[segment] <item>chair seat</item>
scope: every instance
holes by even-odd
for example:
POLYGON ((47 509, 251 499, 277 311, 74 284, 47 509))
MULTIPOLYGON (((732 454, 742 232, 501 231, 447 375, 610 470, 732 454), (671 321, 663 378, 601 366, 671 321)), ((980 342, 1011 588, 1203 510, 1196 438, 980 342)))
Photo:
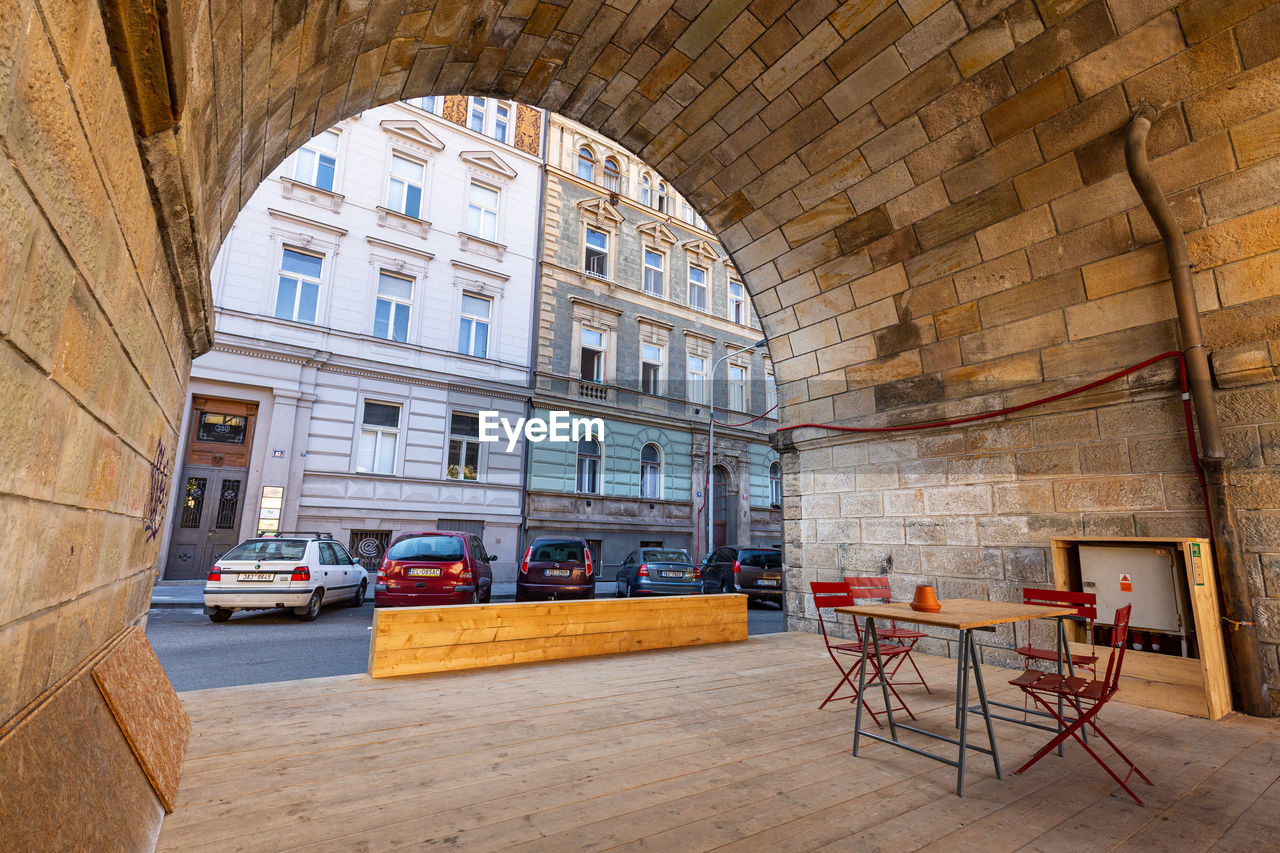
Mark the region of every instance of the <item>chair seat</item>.
MULTIPOLYGON (((907 653, 909 649, 904 646, 887 643, 880 643, 879 648, 882 659, 907 653)), ((861 654, 865 643, 859 642, 852 643, 831 644, 830 649, 853 654, 861 654)), ((868 648, 868 657, 874 656, 874 647, 868 648)))
POLYGON ((928 637, 928 634, 917 630, 904 628, 886 628, 882 629, 877 626, 877 632, 879 636, 892 639, 918 639, 928 637))
POLYGON ((1057 694, 1095 701, 1101 698, 1106 688, 1105 682, 1099 680, 1045 673, 1035 670, 1028 670, 1008 683, 1026 690, 1048 694, 1057 694))
MULTIPOLYGON (((1016 648, 1015 653, 1031 659, 1049 661, 1057 661, 1059 657, 1057 650, 1044 649, 1027 646, 1016 648)), ((1099 660, 1096 655, 1073 653, 1069 656, 1072 663, 1078 666, 1092 666, 1099 660)))

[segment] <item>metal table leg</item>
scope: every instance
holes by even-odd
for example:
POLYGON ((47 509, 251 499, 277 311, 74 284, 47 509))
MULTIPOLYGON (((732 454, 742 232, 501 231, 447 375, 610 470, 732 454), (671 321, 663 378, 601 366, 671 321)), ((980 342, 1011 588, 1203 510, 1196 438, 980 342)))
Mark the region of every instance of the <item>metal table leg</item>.
MULTIPOLYGON (((856 705, 855 724, 855 731, 852 752, 853 756, 858 756, 859 739, 862 732, 861 725, 863 709, 865 681, 865 666, 867 655, 867 643, 863 642, 858 667, 859 675, 857 691, 854 701, 856 705)), ((872 620, 868 619, 868 630, 872 620)))
POLYGON ((968 714, 964 712, 967 707, 969 675, 969 648, 971 641, 971 631, 962 629, 960 637, 961 680, 960 689, 957 695, 957 714, 959 718, 959 752, 957 764, 958 768, 956 792, 958 796, 963 796, 964 774, 966 761, 967 731, 968 714))

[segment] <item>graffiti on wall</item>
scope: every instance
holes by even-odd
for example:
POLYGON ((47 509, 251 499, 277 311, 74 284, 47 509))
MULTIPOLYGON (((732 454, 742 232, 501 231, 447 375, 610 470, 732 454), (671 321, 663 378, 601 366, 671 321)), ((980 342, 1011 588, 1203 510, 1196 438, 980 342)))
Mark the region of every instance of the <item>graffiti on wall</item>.
POLYGON ((144 529, 147 541, 153 541, 159 533, 164 513, 164 509, 171 477, 173 460, 167 453, 162 439, 158 439, 155 454, 151 466, 149 487, 144 510, 144 529))

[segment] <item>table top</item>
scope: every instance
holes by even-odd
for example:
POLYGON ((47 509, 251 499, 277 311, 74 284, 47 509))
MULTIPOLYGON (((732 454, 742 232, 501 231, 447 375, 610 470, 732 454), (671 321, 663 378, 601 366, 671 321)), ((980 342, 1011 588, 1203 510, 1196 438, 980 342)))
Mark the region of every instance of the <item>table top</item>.
POLYGON ((1040 618, 1050 618, 1075 614, 1076 609, 1072 607, 1058 607, 969 599, 944 599, 939 602, 943 608, 940 612, 932 613, 913 611, 907 603, 873 604, 835 607, 836 612, 857 616, 964 630, 1040 618))

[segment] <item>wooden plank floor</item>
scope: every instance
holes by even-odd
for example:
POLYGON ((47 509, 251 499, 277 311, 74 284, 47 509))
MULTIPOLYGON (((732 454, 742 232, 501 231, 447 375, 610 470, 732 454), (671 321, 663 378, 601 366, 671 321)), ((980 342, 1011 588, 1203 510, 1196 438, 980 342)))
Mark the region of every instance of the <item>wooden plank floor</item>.
MULTIPOLYGON (((1233 715, 1218 723, 1114 702, 1103 714, 1109 732, 1157 784, 1140 787, 1148 807, 1138 807, 1074 744, 1019 777, 1011 774, 1048 736, 1025 727, 996 723, 1006 779, 994 779, 989 758, 972 753, 964 798, 954 796, 954 769, 871 741, 858 759, 850 755, 853 709, 847 702, 816 708, 838 676, 816 636, 793 633, 754 637, 746 642, 399 679, 349 676, 181 693, 194 725, 175 812, 166 818, 158 845, 160 850, 409 850, 441 847, 481 851, 655 850, 660 851, 960 850, 1189 850, 1254 851, 1280 846, 1280 723, 1233 715)), ((945 732, 953 715, 954 660, 917 656, 935 692, 906 687, 902 693, 927 728, 945 732)), ((986 668, 988 688, 1005 701, 1017 701, 1006 671, 986 668)), ((984 744, 981 721, 974 717, 969 730, 984 744)))

